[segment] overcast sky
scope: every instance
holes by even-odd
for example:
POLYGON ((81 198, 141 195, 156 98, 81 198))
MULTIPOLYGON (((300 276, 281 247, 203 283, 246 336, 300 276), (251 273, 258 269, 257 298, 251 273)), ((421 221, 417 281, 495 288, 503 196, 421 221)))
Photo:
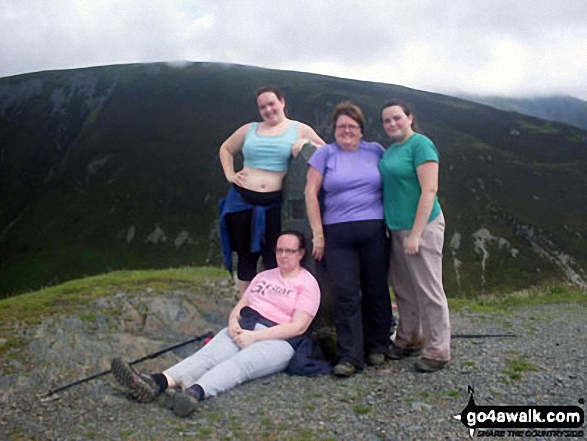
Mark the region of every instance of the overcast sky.
POLYGON ((587 0, 581 0, 374 0, 298 0, 292 1, 242 0, 0 0, 0 77, 35 71, 125 63, 180 60, 225 62, 318 73, 342 77, 396 84, 423 90, 452 94, 461 92, 515 96, 566 94, 587 100, 587 0))

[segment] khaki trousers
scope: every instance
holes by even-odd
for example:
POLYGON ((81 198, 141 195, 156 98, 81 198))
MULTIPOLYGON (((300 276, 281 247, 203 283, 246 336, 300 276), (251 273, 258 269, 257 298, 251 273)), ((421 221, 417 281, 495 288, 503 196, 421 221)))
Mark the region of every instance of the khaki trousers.
POLYGON ((392 231, 392 246, 390 268, 391 284, 395 294, 399 317, 399 321, 395 343, 398 347, 408 349, 423 349, 422 358, 444 361, 450 361, 450 338, 451 333, 448 306, 442 282, 442 253, 445 225, 442 213, 428 224, 423 233, 418 255, 405 255, 403 244, 411 230, 402 230, 392 231))

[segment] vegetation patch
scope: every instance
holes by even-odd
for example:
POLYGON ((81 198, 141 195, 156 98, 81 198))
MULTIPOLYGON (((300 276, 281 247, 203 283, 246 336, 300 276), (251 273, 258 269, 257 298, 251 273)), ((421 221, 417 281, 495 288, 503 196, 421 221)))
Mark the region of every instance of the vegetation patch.
MULTIPOLYGON (((441 401, 448 399, 455 399, 460 397, 460 394, 457 390, 451 389, 443 391, 436 391, 432 392, 424 390, 419 392, 418 396, 421 401, 431 404, 437 404, 441 401)), ((412 404, 418 401, 416 400, 410 400, 412 404)))
POLYGON ((211 439, 211 438, 213 434, 213 429, 209 427, 203 426, 205 427, 200 427, 198 431, 198 435, 203 439, 211 439))
POLYGON ((369 413, 373 411, 372 406, 371 406, 367 404, 357 404, 353 406, 353 412, 354 412, 360 415, 368 414, 369 413))
POLYGON ((213 422, 216 422, 221 420, 222 419, 221 415, 217 412, 208 412, 207 415, 207 419, 213 422))
POLYGON ((4 344, 0 346, 0 356, 3 358, 7 357, 9 353, 13 350, 18 350, 22 348, 28 344, 25 339, 21 337, 14 335, 8 335, 4 344))
POLYGON ((80 318, 83 321, 94 323, 96 322, 96 318, 95 314, 89 314, 85 315, 81 315, 80 318))
POLYGON ((358 398, 357 396, 345 395, 343 396, 339 396, 337 399, 338 401, 348 403, 352 403, 358 398))
MULTIPOLYGON (((289 436, 286 436, 284 439, 288 441, 312 441, 317 439, 314 433, 311 429, 307 428, 296 428, 293 435, 289 436)), ((276 439, 278 438, 273 438, 276 439)))
POLYGON ((507 366, 508 367, 501 371, 511 380, 516 381, 522 379, 522 372, 533 371, 538 371, 541 369, 529 361, 527 355, 521 355, 516 358, 509 358, 505 361, 507 366))
POLYGON ((444 390, 441 394, 441 397, 450 398, 458 398, 460 395, 461 394, 457 391, 453 389, 445 391, 444 390))
POLYGON ((463 298, 461 297, 448 299, 450 309, 457 311, 466 310, 470 312, 481 313, 493 313, 497 312, 501 313, 508 312, 509 308, 532 306, 555 303, 578 303, 587 304, 587 292, 576 287, 556 284, 539 287, 535 287, 514 292, 510 294, 495 294, 481 295, 474 298, 463 298))
POLYGON ((552 122, 545 122, 544 124, 538 125, 533 124, 527 120, 517 120, 518 126, 533 134, 555 134, 559 132, 552 122))
MULTIPOLYGON (((39 324, 44 316, 59 313, 68 313, 86 305, 89 301, 122 291, 145 290, 160 291, 194 286, 207 280, 219 280, 226 277, 226 271, 217 268, 207 267, 183 267, 183 268, 159 270, 118 271, 71 281, 58 285, 0 300, 0 323, 6 325, 19 321, 31 324, 39 324)), ((81 318, 86 321, 93 321, 91 314, 81 318)))

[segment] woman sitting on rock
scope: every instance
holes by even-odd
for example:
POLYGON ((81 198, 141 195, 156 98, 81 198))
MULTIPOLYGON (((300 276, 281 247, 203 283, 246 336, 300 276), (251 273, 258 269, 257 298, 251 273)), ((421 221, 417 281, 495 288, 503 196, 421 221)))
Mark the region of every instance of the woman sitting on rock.
POLYGON ((316 279, 299 264, 306 253, 304 236, 297 232, 287 231, 278 236, 276 252, 277 268, 259 273, 253 280, 241 299, 229 315, 228 326, 219 332, 210 342, 197 352, 163 372, 150 375, 140 372, 119 358, 114 358, 111 365, 113 374, 118 383, 129 390, 131 396, 141 402, 150 402, 168 388, 177 388, 178 392, 173 395, 173 412, 179 416, 187 416, 196 409, 199 401, 230 389, 246 381, 276 373, 285 370, 295 353, 294 349, 300 342, 317 312, 320 302, 320 291, 316 279))

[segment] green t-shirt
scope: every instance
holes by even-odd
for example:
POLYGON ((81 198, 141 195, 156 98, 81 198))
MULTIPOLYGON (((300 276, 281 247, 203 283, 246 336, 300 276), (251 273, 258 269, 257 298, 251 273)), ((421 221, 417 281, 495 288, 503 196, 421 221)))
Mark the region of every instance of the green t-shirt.
MULTIPOLYGON (((422 134, 414 133, 407 141, 397 144, 393 144, 387 149, 378 165, 383 183, 383 199, 386 224, 390 230, 403 230, 412 228, 415 218, 421 191, 416 168, 427 161, 439 162, 438 152, 432 141, 422 134)), ((432 222, 441 212, 441 208, 436 196, 428 222, 432 222)))

